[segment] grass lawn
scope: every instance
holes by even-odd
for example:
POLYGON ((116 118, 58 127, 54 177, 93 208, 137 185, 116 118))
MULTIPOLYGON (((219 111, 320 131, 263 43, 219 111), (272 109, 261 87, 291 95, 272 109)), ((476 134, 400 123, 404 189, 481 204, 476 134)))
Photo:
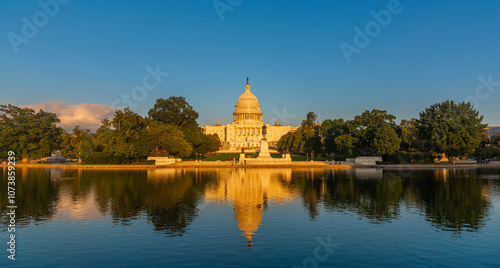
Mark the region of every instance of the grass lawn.
MULTIPOLYGON (((307 161, 308 159, 308 157, 304 155, 291 155, 292 161, 307 161)), ((316 157, 315 156, 314 161, 325 161, 330 160, 326 158, 320 157, 316 157)), ((331 160, 333 160, 334 159, 329 159, 331 160)), ((309 159, 310 161, 310 158, 309 159)))

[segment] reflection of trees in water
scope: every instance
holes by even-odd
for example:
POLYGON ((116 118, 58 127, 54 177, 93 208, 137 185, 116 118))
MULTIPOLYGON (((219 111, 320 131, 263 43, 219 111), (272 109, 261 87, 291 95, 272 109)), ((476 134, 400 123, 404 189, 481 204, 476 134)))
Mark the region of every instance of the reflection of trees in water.
POLYGON ((301 195, 303 200, 303 205, 308 211, 310 219, 315 219, 319 215, 319 211, 318 207, 324 194, 324 180, 325 176, 323 171, 311 170, 300 172, 294 172, 291 180, 290 184, 297 188, 301 195))
POLYGON ((358 179, 352 171, 338 170, 326 170, 322 171, 316 171, 298 172, 293 174, 292 184, 296 186, 302 194, 304 205, 308 210, 311 218, 313 219, 319 214, 318 207, 322 202, 327 210, 345 212, 354 212, 379 222, 387 221, 399 215, 399 201, 402 189, 401 180, 390 177, 385 177, 382 179, 358 179))
POLYGON ((207 186, 215 181, 215 176, 214 172, 206 172, 192 171, 186 172, 184 169, 182 172, 173 170, 176 174, 169 178, 162 177, 157 174, 151 174, 147 177, 150 183, 149 195, 147 201, 146 211, 148 216, 148 220, 151 221, 157 231, 170 235, 182 235, 188 226, 197 217, 199 209, 198 207, 203 198, 203 194, 207 186))
MULTIPOLYGON (((197 171, 176 171, 170 177, 166 178, 160 174, 149 173, 145 170, 131 170, 127 171, 79 169, 81 170, 17 168, 16 203, 17 207, 16 216, 18 224, 26 224, 30 221, 39 222, 50 219, 54 216, 63 191, 71 197, 70 202, 75 205, 91 197, 95 199, 98 211, 103 215, 109 214, 115 223, 125 225, 130 224, 132 220, 145 215, 157 231, 170 235, 181 235, 197 215, 198 211, 197 207, 203 198, 203 194, 207 184, 212 182, 215 177, 214 172, 206 172, 202 174, 197 171)), ((7 211, 7 191, 5 187, 7 183, 6 173, 2 172, 0 176, 1 187, 0 192, 0 211, 4 216, 7 211)), ((1 223, 6 224, 8 219, 3 217, 1 223)))
POLYGON ((181 235, 197 215, 198 211, 196 207, 203 198, 203 192, 207 183, 213 179, 214 174, 200 174, 200 172, 169 169, 170 170, 132 170, 128 171, 106 170, 81 170, 79 180, 68 182, 75 196, 91 192, 89 187, 94 189, 94 197, 97 203, 99 211, 104 215, 109 213, 115 224, 127 225, 144 214, 153 225, 155 230, 170 235, 181 235), (166 171, 174 173, 169 175, 166 171))
POLYGON ((435 179, 430 186, 427 179, 419 190, 423 204, 421 207, 429 221, 437 228, 448 231, 452 230, 457 232, 466 231, 475 231, 484 226, 486 220, 488 219, 489 209, 491 205, 489 200, 483 194, 483 182, 476 179, 477 175, 475 171, 455 171, 455 178, 449 178, 449 171, 441 171, 435 170, 435 179), (458 176, 457 175, 469 175, 468 177, 458 176))
POLYGON ((359 179, 352 175, 345 175, 341 174, 340 178, 335 178, 330 173, 329 180, 325 181, 328 194, 325 199, 325 206, 333 210, 348 211, 355 212, 376 222, 389 222, 393 219, 399 217, 400 211, 400 207, 399 203, 402 195, 402 180, 389 176, 385 176, 380 179, 359 179))
MULTIPOLYGON (((16 188, 15 205, 17 206, 16 213, 16 225, 27 225, 32 221, 36 223, 45 221, 51 219, 56 212, 56 208, 60 198, 59 189, 55 181, 60 175, 56 176, 48 169, 38 169, 16 168, 16 188)), ((2 216, 8 212, 8 195, 7 187, 8 177, 5 169, 0 172, 0 212, 2 216)), ((6 217, 1 217, 2 224, 8 224, 8 220, 6 217)))
POLYGON ((358 176, 351 170, 330 170, 318 172, 294 172, 291 183, 301 193, 305 206, 313 220, 318 214, 318 207, 322 202, 327 210, 343 212, 353 212, 368 218, 375 223, 389 222, 393 219, 400 217, 400 208, 402 204, 409 210, 414 208, 424 213, 426 218, 437 228, 445 230, 462 231, 476 231, 484 225, 489 213, 490 203, 485 188, 494 184, 498 185, 498 181, 491 181, 485 182, 477 179, 476 171, 472 170, 396 171, 385 171, 377 178, 372 176, 365 179, 363 175, 358 176))
POLYGON ((197 207, 203 196, 203 191, 213 176, 209 174, 202 175, 193 171, 187 172, 179 170, 171 170, 175 173, 170 177, 158 176, 157 172, 153 171, 141 171, 113 172, 97 175, 99 179, 95 182, 96 198, 103 213, 109 212, 115 222, 126 225, 144 213, 153 225, 155 230, 170 235, 181 235, 197 215, 198 211, 197 207))
POLYGON ((191 223, 197 215, 198 210, 191 206, 184 203, 179 203, 164 207, 153 207, 148 210, 148 220, 152 222, 155 227, 156 231, 164 233, 170 236, 174 236, 181 235, 185 233, 186 229, 191 223))
MULTIPOLYGON (((315 219, 321 212, 321 205, 328 211, 351 212, 367 218, 376 223, 383 223, 399 217, 402 205, 409 211, 423 214, 432 225, 439 229, 458 232, 479 230, 487 221, 491 205, 488 195, 499 195, 500 180, 483 180, 478 178, 498 177, 499 170, 440 170, 395 171, 389 170, 381 172, 346 170, 295 170, 276 175, 276 170, 265 173, 261 170, 239 171, 231 175, 228 170, 184 170, 168 169, 119 171, 115 170, 73 170, 18 168, 16 188, 16 217, 20 225, 32 222, 40 222, 53 218, 61 201, 61 194, 69 194, 72 203, 77 204, 90 197, 95 199, 99 212, 103 215, 109 214, 116 224, 130 224, 133 219, 144 216, 151 222, 156 231, 169 235, 182 235, 198 214, 200 203, 209 194, 225 199, 232 195, 240 227, 251 233, 257 224, 247 226, 241 222, 257 222, 268 199, 275 200, 296 198, 295 192, 299 194, 311 218, 315 219), (247 210, 258 216, 247 217, 253 221, 244 219, 247 210)), ((6 171, 0 173, 0 212, 3 216, 7 211, 6 171)), ((2 224, 6 223, 7 218, 2 217, 2 224)))

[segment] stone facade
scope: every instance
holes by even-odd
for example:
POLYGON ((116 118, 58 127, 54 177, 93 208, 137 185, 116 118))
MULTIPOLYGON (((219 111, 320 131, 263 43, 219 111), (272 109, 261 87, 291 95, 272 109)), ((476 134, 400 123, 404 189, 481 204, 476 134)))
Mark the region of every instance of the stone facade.
MULTIPOLYGON (((233 123, 224 125, 218 122, 214 125, 204 127, 205 134, 217 134, 222 144, 221 151, 239 151, 242 149, 248 149, 255 150, 259 149, 261 139, 263 138, 262 133, 262 128, 264 125, 257 97, 250 91, 250 86, 247 78, 247 83, 245 87, 245 91, 239 98, 233 114, 233 123)), ((275 147, 279 139, 284 135, 291 131, 296 131, 299 127, 287 126, 282 126, 278 121, 273 125, 265 124, 267 128, 266 138, 270 147, 275 147)))

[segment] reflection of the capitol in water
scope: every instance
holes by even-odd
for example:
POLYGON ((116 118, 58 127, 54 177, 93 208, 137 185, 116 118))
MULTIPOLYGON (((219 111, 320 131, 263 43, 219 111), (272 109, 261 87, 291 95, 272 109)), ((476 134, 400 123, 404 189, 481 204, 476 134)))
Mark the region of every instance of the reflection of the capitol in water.
POLYGON ((291 180, 292 169, 227 169, 219 171, 219 183, 207 189, 205 193, 205 198, 208 202, 223 203, 232 203, 234 207, 235 218, 241 231, 248 241, 247 245, 250 250, 252 243, 252 235, 256 234, 262 220, 263 212, 267 207, 269 202, 281 204, 294 199, 298 193, 285 184, 291 180))
MULTIPOLYGON (((208 187, 204 193, 204 198, 206 202, 219 204, 224 203, 234 205, 235 218, 239 228, 248 241, 247 245, 250 250, 252 243, 252 235, 256 234, 262 220, 263 211, 267 208, 269 202, 280 204, 290 201, 297 197, 298 192, 289 186, 292 174, 292 169, 218 169, 216 175, 217 183, 208 187)), ((172 169, 157 169, 148 171, 148 178, 156 180, 173 180, 186 170, 172 169)), ((195 174, 200 175, 200 170, 195 170, 195 174)))

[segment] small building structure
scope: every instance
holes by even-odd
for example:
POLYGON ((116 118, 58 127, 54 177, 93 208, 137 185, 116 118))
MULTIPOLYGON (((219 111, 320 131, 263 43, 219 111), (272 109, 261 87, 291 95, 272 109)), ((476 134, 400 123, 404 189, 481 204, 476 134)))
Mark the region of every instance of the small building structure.
POLYGON ((44 161, 47 163, 59 163, 66 162, 66 158, 62 156, 60 151, 58 149, 55 153, 50 156, 45 158, 44 161))
POLYGON ((174 164, 177 162, 183 161, 182 160, 181 158, 165 157, 159 156, 155 156, 153 157, 148 157, 147 160, 151 160, 155 161, 155 166, 165 166, 174 164))
POLYGON ((355 158, 346 158, 346 163, 348 164, 367 165, 376 165, 377 162, 381 162, 382 161, 382 157, 378 156, 359 156, 355 158))

